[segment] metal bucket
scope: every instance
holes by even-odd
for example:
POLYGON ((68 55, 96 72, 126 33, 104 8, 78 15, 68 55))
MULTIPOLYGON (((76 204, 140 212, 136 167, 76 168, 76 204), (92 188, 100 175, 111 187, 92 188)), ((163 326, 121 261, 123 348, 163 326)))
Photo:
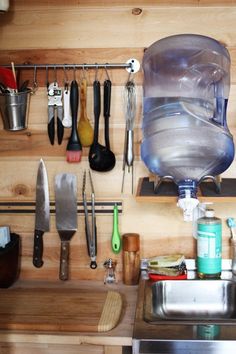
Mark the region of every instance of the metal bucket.
POLYGON ((0 93, 0 109, 3 121, 4 129, 10 131, 15 131, 22 130, 27 128, 29 108, 30 97, 32 91, 28 88, 25 92, 11 93, 0 93))

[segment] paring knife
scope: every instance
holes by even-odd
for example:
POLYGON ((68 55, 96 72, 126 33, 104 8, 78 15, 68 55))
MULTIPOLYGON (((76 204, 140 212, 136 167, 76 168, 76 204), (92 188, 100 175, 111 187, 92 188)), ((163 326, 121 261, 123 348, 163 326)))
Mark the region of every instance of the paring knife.
POLYGON ((50 213, 49 191, 47 173, 45 165, 42 159, 41 159, 39 164, 37 177, 36 188, 36 197, 35 220, 34 243, 33 258, 33 262, 34 266, 38 268, 42 267, 43 263, 42 257, 43 255, 43 234, 48 231, 49 231, 50 213))

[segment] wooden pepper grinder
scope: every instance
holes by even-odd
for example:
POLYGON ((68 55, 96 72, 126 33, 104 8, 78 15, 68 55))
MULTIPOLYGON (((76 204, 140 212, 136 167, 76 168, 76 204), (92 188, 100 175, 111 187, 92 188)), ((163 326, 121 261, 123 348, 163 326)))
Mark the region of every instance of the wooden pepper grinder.
POLYGON ((140 267, 140 243, 139 234, 135 233, 128 233, 123 235, 123 280, 124 284, 129 285, 134 285, 138 284, 139 279, 140 267))

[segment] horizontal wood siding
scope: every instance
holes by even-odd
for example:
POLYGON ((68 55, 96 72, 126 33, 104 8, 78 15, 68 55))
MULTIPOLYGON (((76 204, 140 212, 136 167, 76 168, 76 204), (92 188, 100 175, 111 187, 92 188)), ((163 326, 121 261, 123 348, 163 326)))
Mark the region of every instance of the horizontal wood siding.
MULTIPOLYGON (((213 37, 226 45, 230 52, 232 61, 231 74, 232 81, 228 111, 228 121, 231 131, 236 135, 236 1, 199 1, 195 0, 171 1, 116 1, 112 2, 104 1, 37 1, 15 1, 11 5, 11 12, 1 16, 0 33, 0 64, 7 64, 13 61, 19 64, 27 62, 33 63, 114 63, 125 62, 130 58, 137 58, 141 63, 144 49, 157 40, 170 35, 182 33, 197 33, 213 37), (133 15, 135 7, 139 7, 143 10, 140 15, 133 15)), ((110 127, 111 135, 111 146, 117 158, 116 168, 108 173, 93 173, 96 200, 111 200, 118 199, 123 202, 123 210, 119 217, 119 226, 121 235, 128 232, 138 232, 141 237, 141 256, 146 257, 177 252, 183 252, 186 257, 196 257, 196 242, 192 236, 192 225, 183 221, 182 213, 175 204, 138 203, 131 193, 131 174, 126 173, 124 194, 121 194, 123 149, 125 126, 123 99, 124 85, 128 77, 126 69, 108 70, 112 81, 112 101, 110 127)), ((66 172, 76 173, 78 180, 78 201, 82 196, 82 177, 84 169, 88 168, 88 148, 84 149, 81 164, 68 164, 65 160, 66 145, 70 132, 66 129, 63 144, 50 146, 47 135, 47 102, 45 70, 37 70, 37 79, 40 88, 31 98, 28 126, 27 130, 16 133, 5 132, 0 121, 0 201, 35 201, 35 184, 39 159, 43 157, 48 171, 50 190, 50 198, 54 201, 54 178, 57 173, 66 172)), ((44 266, 40 269, 33 268, 32 261, 34 221, 34 214, 2 214, 0 216, 0 225, 10 225, 12 231, 20 234, 22 239, 21 275, 22 279, 58 279, 60 246, 60 242, 55 225, 55 216, 51 216, 51 232, 44 235, 44 266)), ((78 231, 71 241, 70 270, 70 279, 103 279, 104 273, 103 261, 110 257, 117 260, 118 279, 122 280, 122 254, 114 255, 111 250, 112 215, 97 215, 98 239, 98 270, 90 270, 84 231, 84 217, 80 214, 78 218, 78 231)), ((135 77, 137 88, 137 115, 135 125, 135 148, 134 181, 136 191, 139 178, 149 174, 140 157, 142 110, 142 70, 135 77)), ((235 217, 236 203, 214 204, 216 215, 223 219, 223 257, 229 257, 229 238, 230 234, 225 222, 227 217, 235 217)), ((89 70, 87 74, 88 82, 88 115, 93 126, 93 107, 92 86, 95 76, 94 70, 89 70)), ((224 176, 235 177, 236 173, 235 161, 224 176)), ((33 70, 26 70, 21 73, 23 79, 29 78, 32 84, 33 70)), ((59 84, 63 85, 63 71, 57 70, 59 84)), ((100 70, 98 74, 101 82, 106 78, 105 70, 100 70)), ((102 117, 100 134, 102 142, 104 126, 102 117)), ((77 69, 76 74, 77 79, 81 79, 82 71, 77 69)), ((70 81, 73 76, 72 69, 68 74, 70 81)), ((50 80, 53 80, 53 70, 50 70, 50 80)), ((41 354, 41 348, 36 350, 41 354)))

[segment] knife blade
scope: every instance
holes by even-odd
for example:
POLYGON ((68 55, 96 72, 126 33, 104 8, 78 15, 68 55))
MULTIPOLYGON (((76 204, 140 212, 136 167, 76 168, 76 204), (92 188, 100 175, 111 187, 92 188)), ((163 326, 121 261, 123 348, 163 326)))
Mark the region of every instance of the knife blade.
POLYGON ((42 267, 43 263, 43 258, 42 260, 43 252, 43 234, 49 230, 50 218, 50 210, 49 193, 48 180, 46 168, 43 160, 40 159, 37 176, 36 187, 36 196, 35 219, 34 241, 33 256, 33 265, 38 268, 42 267))

